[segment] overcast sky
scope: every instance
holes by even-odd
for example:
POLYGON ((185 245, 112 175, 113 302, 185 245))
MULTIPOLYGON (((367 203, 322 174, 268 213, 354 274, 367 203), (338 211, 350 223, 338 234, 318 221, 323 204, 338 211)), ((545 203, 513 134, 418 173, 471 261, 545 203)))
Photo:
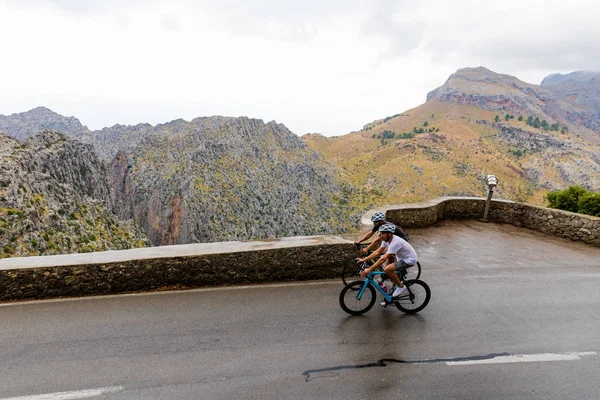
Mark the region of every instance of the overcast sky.
POLYGON ((488 1, 312 0, 294 1, 272 0, 176 0, 164 1, 142 0, 0 0, 0 114, 8 115, 43 105, 65 116, 75 116, 92 130, 116 124, 157 123, 212 115, 245 116, 283 123, 296 134, 319 133, 329 136, 347 134, 376 119, 399 113, 425 102, 427 92, 439 86, 458 68, 482 66, 538 85, 549 73, 600 69, 600 3, 593 1, 538 1, 516 0, 488 1))

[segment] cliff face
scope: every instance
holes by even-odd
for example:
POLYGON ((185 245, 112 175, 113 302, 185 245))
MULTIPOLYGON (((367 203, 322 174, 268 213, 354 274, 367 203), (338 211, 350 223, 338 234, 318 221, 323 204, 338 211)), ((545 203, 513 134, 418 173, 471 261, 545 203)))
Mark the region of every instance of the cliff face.
POLYGON ((69 139, 64 135, 50 130, 31 136, 24 144, 0 133, 0 257, 54 254, 128 248, 149 245, 148 240, 132 224, 119 221, 112 212, 111 189, 108 184, 108 172, 105 165, 98 159, 91 146, 69 139))
POLYGON ((336 171, 284 126, 273 122, 265 124, 260 119, 211 117, 196 119, 190 122, 180 120, 155 127, 146 133, 143 140, 127 153, 119 152, 111 164, 113 195, 120 218, 134 218, 156 245, 182 243, 282 237, 346 232, 358 222, 359 209, 354 209, 346 204, 350 189, 335 176, 336 171))
POLYGON ((557 98, 565 102, 575 105, 577 109, 564 115, 566 120, 575 124, 582 125, 594 131, 600 131, 600 72, 594 72, 579 71, 568 74, 554 74, 547 77, 541 82, 541 87, 549 91, 557 98))
POLYGON ((154 126, 147 124, 132 126, 117 125, 97 131, 90 131, 73 118, 66 118, 41 107, 28 112, 0 117, 0 125, 11 136, 23 140, 43 127, 56 127, 67 135, 91 146, 80 145, 83 152, 94 150, 109 166, 105 172, 103 163, 79 164, 76 158, 72 170, 49 166, 57 180, 68 179, 77 193, 84 193, 98 200, 124 220, 133 219, 156 245, 167 244, 252 239, 345 232, 358 224, 361 209, 349 205, 351 188, 343 182, 339 172, 283 125, 245 118, 206 117, 191 121, 177 120, 154 126), (109 176, 107 183, 100 178, 63 176, 74 171, 84 173, 95 171, 99 177, 109 176), (89 186, 78 186, 80 182, 88 182, 89 186))

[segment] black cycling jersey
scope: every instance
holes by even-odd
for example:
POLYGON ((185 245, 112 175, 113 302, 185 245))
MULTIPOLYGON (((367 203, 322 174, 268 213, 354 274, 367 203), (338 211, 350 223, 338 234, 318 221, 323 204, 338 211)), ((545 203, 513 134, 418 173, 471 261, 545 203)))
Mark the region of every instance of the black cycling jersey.
MULTIPOLYGON (((394 236, 399 236, 399 237, 406 241, 408 241, 408 237, 406 233, 399 227, 398 226, 387 221, 383 221, 383 224, 381 225, 387 224, 391 224, 395 226, 394 236)), ((379 227, 375 227, 375 225, 372 229, 372 232, 378 232, 379 227)))

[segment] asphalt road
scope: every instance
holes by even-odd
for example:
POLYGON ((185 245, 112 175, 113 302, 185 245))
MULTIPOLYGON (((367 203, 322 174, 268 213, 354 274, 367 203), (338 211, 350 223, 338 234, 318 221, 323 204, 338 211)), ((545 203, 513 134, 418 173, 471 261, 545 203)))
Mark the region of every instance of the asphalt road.
POLYGON ((600 249, 565 241, 509 226, 467 222, 446 222, 436 227, 410 232, 424 269, 422 277, 432 288, 432 299, 427 308, 415 316, 405 315, 394 308, 383 309, 377 306, 361 317, 348 317, 338 305, 341 282, 329 281, 49 301, 0 305, 0 399, 25 400, 90 398, 99 399, 347 399, 351 398, 406 399, 600 399, 600 249))

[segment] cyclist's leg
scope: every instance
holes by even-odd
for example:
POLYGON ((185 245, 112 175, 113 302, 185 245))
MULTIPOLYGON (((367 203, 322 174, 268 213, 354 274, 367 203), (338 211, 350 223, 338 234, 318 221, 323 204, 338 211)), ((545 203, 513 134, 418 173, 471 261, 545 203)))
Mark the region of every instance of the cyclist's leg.
MULTIPOLYGON (((399 287, 403 287, 403 283, 399 280, 398 275, 394 272, 397 270, 396 263, 391 263, 386 266, 385 266, 384 270, 386 274, 395 285, 399 287)), ((398 263, 401 261, 397 262, 398 263)))

